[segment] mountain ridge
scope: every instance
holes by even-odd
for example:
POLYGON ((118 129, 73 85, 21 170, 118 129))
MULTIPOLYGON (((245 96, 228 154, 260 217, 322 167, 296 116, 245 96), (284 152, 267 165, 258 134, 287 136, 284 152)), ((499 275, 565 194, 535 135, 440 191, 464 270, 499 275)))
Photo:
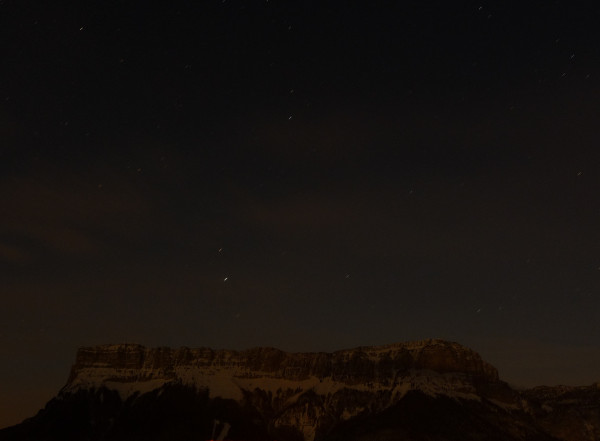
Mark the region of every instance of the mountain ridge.
POLYGON ((185 439, 189 436, 238 440, 323 441, 352 438, 354 432, 361 440, 384 439, 392 432, 397 439, 433 440, 442 439, 472 439, 593 441, 600 439, 600 389, 593 387, 559 390, 540 388, 522 392, 514 390, 499 378, 498 371, 475 351, 458 343, 438 338, 376 346, 362 346, 330 352, 286 352, 275 348, 261 347, 239 351, 207 348, 149 348, 136 344, 99 345, 79 348, 67 382, 56 397, 36 416, 9 430, 0 431, 0 440, 7 433, 10 440, 40 439, 39 434, 56 433, 42 439, 108 439, 138 439, 142 431, 145 439, 185 439), (56 429, 72 412, 83 413, 78 420, 81 427, 72 434, 56 429), (139 426, 150 417, 161 430, 147 430, 139 426), (173 430, 186 432, 186 436, 174 436, 173 430))
MULTIPOLYGON (((439 339, 428 339, 417 341, 375 346, 365 346, 328 352, 288 352, 272 347, 257 347, 240 351, 223 349, 181 347, 176 349, 165 347, 148 348, 138 344, 113 344, 79 348, 68 382, 73 382, 81 370, 87 368, 112 368, 120 370, 135 369, 149 375, 156 371, 167 372, 179 366, 188 365, 197 367, 214 366, 245 366, 250 370, 261 370, 269 372, 275 372, 282 368, 298 368, 305 375, 313 374, 323 376, 331 374, 335 363, 351 361, 352 358, 361 357, 372 364, 390 359, 396 368, 431 369, 440 372, 460 372, 483 377, 492 381, 498 380, 498 372, 492 365, 482 360, 476 352, 458 343, 439 339)), ((293 371, 289 370, 279 374, 284 376, 293 371)))

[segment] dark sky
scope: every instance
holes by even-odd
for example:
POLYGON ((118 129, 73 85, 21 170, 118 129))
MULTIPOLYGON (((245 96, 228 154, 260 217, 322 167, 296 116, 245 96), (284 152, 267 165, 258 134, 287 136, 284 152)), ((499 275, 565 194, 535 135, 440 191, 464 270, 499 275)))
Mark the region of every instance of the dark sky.
POLYGON ((458 341, 480 352, 511 384, 589 384, 600 379, 600 7, 591 2, 543 1, 221 1, 0 0, 0 286, 2 305, 0 309, 0 427, 34 414, 65 383, 77 346, 115 342, 240 349, 271 345, 289 351, 320 351, 433 337, 458 341))

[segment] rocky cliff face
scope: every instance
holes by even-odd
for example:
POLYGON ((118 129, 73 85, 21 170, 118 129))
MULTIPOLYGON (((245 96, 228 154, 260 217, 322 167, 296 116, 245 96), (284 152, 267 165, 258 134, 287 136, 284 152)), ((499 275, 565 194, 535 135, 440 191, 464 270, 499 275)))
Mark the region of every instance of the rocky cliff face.
POLYGON ((259 348, 243 351, 214 350, 207 348, 190 349, 148 348, 138 345, 105 345, 80 349, 65 388, 36 417, 8 431, 0 431, 0 439, 20 441, 34 439, 77 441, 87 439, 121 440, 140 439, 153 440, 206 439, 305 441, 406 439, 411 440, 470 440, 481 439, 505 441, 599 440, 599 388, 566 390, 540 388, 524 393, 517 392, 498 379, 498 372, 475 352, 456 343, 439 340, 425 340, 372 347, 362 347, 330 353, 288 353, 272 348, 259 348))
POLYGON ((88 386, 99 386, 108 382, 143 382, 157 380, 181 380, 185 383, 193 383, 225 371, 235 378, 265 377, 291 381, 305 381, 312 378, 320 380, 327 378, 349 385, 363 383, 391 384, 400 376, 414 370, 429 370, 438 374, 458 373, 468 378, 494 382, 498 380, 498 374, 495 368, 482 360, 478 353, 456 343, 439 340, 425 340, 421 341, 372 347, 362 347, 330 353, 288 353, 272 348, 259 348, 242 351, 214 350, 207 348, 192 349, 148 348, 138 345, 106 345, 79 349, 67 386, 68 390, 88 386))
POLYGON ((395 404, 409 391, 417 390, 432 396, 441 395, 464 399, 478 399, 483 385, 497 385, 497 389, 503 389, 496 369, 482 360, 477 353, 456 343, 439 340, 420 341, 372 347, 362 347, 330 353, 288 353, 272 348, 259 348, 242 351, 213 350, 208 348, 191 349, 147 348, 137 345, 107 345, 80 349, 67 384, 60 395, 72 394, 80 390, 97 390, 101 388, 118 391, 123 400, 137 394, 146 393, 169 384, 180 384, 207 391, 211 398, 230 399, 258 410, 276 428, 288 427, 298 430, 304 439, 309 441, 331 429, 335 424, 364 413, 381 411, 395 404))

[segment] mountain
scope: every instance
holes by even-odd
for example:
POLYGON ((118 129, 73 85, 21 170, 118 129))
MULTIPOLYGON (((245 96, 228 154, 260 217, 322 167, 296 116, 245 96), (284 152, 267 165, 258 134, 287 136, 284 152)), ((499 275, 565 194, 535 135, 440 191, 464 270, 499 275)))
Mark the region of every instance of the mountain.
POLYGON ((361 347, 329 353, 289 353, 273 348, 259 348, 243 351, 179 348, 148 348, 138 345, 106 345, 79 349, 66 386, 37 415, 16 426, 0 431, 0 440, 73 440, 207 440, 211 439, 300 441, 371 440, 480 440, 577 441, 600 440, 600 389, 596 386, 585 388, 538 388, 522 392, 515 391, 499 379, 497 370, 472 350, 457 343, 440 340, 426 340, 371 347, 361 347))
POLYGON ((600 440, 600 382, 591 386, 575 387, 560 386, 556 387, 537 387, 522 393, 526 401, 529 413, 533 415, 540 426, 549 432, 562 439, 574 440, 600 440))

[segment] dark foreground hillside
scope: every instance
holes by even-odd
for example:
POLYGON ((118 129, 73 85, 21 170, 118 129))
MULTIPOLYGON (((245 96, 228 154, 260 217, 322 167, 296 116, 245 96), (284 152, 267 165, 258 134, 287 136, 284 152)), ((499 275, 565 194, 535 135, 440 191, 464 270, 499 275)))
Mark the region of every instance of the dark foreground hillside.
MULTIPOLYGON (((208 440, 219 437, 226 421, 230 427, 224 439, 233 440, 260 441, 274 440, 287 441, 303 441, 302 433, 293 427, 273 427, 266 418, 250 406, 241 405, 232 400, 210 399, 206 392, 183 386, 167 386, 159 390, 122 402, 117 392, 106 390, 80 392, 51 402, 35 417, 17 426, 0 431, 0 439, 8 441, 76 441, 91 440, 122 441, 139 440, 156 441, 201 439, 208 440)), ((379 413, 371 414, 367 412, 342 423, 332 425, 328 431, 317 434, 314 441, 404 440, 427 441, 432 440, 547 441, 558 440, 540 429, 532 418, 521 412, 509 413, 488 402, 460 401, 446 397, 433 398, 417 391, 409 393, 395 405, 379 413)))

